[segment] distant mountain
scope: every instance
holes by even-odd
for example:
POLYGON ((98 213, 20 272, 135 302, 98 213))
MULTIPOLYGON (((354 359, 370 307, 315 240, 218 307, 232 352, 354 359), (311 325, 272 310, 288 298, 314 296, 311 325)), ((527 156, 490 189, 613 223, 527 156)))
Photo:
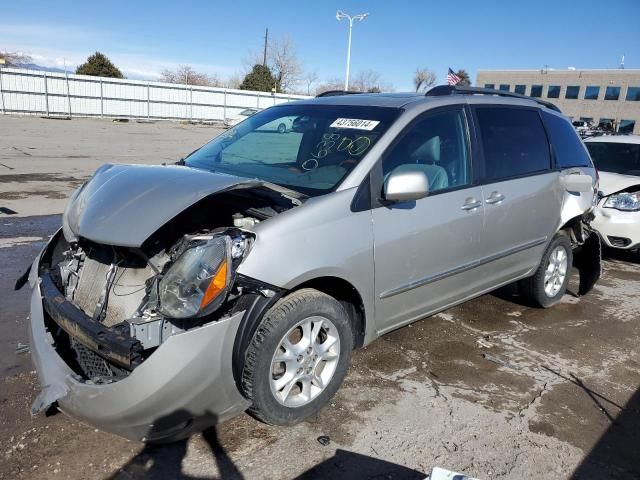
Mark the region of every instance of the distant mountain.
MULTIPOLYGON (((41 71, 45 71, 59 73, 65 73, 65 70, 60 68, 43 66, 32 63, 26 63, 24 64, 18 64, 14 66, 17 68, 21 68, 41 71)), ((66 70, 70 73, 74 73, 74 69, 66 70)))

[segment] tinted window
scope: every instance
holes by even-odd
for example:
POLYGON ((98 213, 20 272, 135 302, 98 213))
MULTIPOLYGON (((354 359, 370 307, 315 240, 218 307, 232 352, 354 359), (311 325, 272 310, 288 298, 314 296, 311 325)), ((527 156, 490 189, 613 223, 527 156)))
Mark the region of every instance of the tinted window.
POLYGON ((556 85, 550 85, 548 88, 547 98, 559 98, 560 94, 560 91, 561 87, 556 85))
POLYGON ((524 95, 526 91, 526 85, 516 85, 515 88, 514 92, 520 94, 524 95))
POLYGON ((590 153, 596 168, 603 171, 629 175, 640 175, 640 144, 632 144, 613 142, 585 142, 590 153))
POLYGON ((484 178, 488 180, 498 180, 543 171, 550 168, 550 157, 549 148, 545 132, 538 111, 512 108, 498 108, 480 108, 476 109, 485 162, 484 178))
POLYGON ((628 87, 626 96, 626 100, 629 101, 640 101, 640 87, 628 87))
POLYGON ((495 84, 490 84, 488 83, 484 85, 484 88, 491 89, 495 89, 495 84))
POLYGON ((542 95, 542 85, 532 85, 531 89, 531 93, 530 96, 533 97, 541 97, 542 95))
POLYGON ((615 86, 609 86, 606 88, 605 95, 605 100, 618 100, 620 95, 620 89, 622 88, 615 86))
POLYGON ((385 177, 394 170, 420 169, 425 172, 429 180, 429 188, 430 192, 469 184, 471 180, 465 117, 461 110, 453 110, 430 115, 410 126, 383 160, 383 172, 385 177))
POLYGON ((584 99, 589 100, 597 100, 598 98, 600 87, 598 86, 587 86, 585 92, 585 94, 584 99))
POLYGON ((559 116, 543 112, 544 118, 556 158, 556 162, 560 168, 579 167, 587 167, 591 166, 588 156, 583 144, 572 125, 566 120, 559 116))
POLYGON ((579 93, 580 87, 578 86, 567 86, 565 98, 568 99, 576 99, 579 97, 579 93))
POLYGON ((500 84, 499 89, 501 91, 507 91, 507 93, 510 89, 510 85, 508 84, 500 84))

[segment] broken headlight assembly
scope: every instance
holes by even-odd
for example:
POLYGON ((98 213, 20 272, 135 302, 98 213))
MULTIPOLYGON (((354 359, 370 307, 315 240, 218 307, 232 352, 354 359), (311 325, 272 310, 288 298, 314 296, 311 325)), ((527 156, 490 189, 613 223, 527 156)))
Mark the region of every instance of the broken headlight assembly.
POLYGON ((180 319, 204 316, 216 310, 224 301, 233 282, 235 267, 248 251, 248 240, 243 237, 232 237, 228 235, 191 236, 178 254, 175 261, 161 279, 158 286, 159 311, 167 317, 180 319))
POLYGON ((611 195, 607 198, 603 206, 605 208, 613 208, 622 211, 640 211, 640 191, 637 192, 622 192, 611 195))

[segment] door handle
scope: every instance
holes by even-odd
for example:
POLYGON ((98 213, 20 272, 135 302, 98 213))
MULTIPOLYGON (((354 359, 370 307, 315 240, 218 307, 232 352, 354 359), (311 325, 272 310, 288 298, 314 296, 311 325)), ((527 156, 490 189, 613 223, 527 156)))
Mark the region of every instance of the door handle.
POLYGON ((482 206, 482 202, 473 198, 468 198, 462 206, 461 209, 467 211, 471 211, 476 209, 482 206))
POLYGON ((499 204, 504 200, 505 196, 502 194, 494 190, 486 200, 487 205, 488 204, 499 204))

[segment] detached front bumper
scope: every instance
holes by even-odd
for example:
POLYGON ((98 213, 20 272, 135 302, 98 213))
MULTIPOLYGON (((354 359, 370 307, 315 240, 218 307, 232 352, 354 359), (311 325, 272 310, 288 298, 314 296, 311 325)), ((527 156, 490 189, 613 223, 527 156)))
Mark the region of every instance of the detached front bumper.
POLYGON ((598 231, 602 240, 608 247, 628 250, 636 248, 640 248, 640 212, 626 212, 611 208, 603 208, 599 205, 594 211, 595 219, 591 222, 591 226, 598 231))
POLYGON ((232 371, 232 352, 237 330, 244 312, 172 336, 126 378, 107 384, 97 384, 83 379, 68 366, 55 349, 53 336, 47 331, 39 278, 37 278, 38 263, 37 259, 31 270, 31 281, 34 288, 31 300, 30 330, 32 358, 36 368, 42 389, 32 408, 34 412, 40 411, 56 401, 63 412, 99 428, 134 440, 155 441, 180 437, 238 415, 248 407, 250 403, 239 393, 232 371))

